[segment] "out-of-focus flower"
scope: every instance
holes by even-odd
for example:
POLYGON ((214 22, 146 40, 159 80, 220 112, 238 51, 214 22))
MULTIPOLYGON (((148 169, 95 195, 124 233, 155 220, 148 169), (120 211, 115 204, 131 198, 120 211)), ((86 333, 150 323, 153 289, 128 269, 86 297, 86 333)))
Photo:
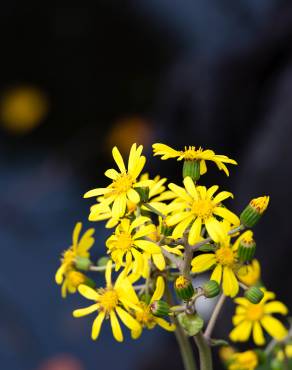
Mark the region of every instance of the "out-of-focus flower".
POLYGON ((240 353, 235 353, 231 356, 229 365, 228 366, 228 370, 254 370, 258 365, 258 359, 257 354, 253 351, 251 350, 240 353))
POLYGON ((237 273, 238 279, 243 283, 248 286, 253 286, 258 284, 260 280, 261 276, 261 269, 259 261, 257 259, 253 259, 249 265, 245 265, 240 268, 237 273))

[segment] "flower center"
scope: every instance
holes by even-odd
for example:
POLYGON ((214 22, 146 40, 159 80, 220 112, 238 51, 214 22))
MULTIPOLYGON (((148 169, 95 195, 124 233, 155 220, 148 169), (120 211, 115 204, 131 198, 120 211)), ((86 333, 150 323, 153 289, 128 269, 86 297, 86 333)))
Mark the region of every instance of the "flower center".
POLYGON ((125 193, 132 187, 134 181, 133 180, 131 175, 127 174, 120 174, 117 180, 113 181, 112 186, 116 194, 120 194, 125 193))
POLYGON ((203 150, 204 149, 200 148, 197 150, 196 151, 195 146, 188 146, 190 147, 185 147, 184 151, 179 152, 182 154, 185 160, 194 160, 199 159, 199 156, 203 150))
POLYGON ((130 250, 132 246, 132 238, 130 234, 128 233, 124 233, 117 235, 117 239, 114 246, 115 246, 116 249, 126 250, 130 250))
POLYGON ((205 199, 207 200, 203 200, 199 199, 199 200, 193 202, 192 207, 192 213, 193 213, 198 217, 202 218, 203 219, 207 219, 212 216, 213 209, 214 207, 211 201, 212 200, 205 199))
POLYGON ((260 304, 254 304, 250 303, 247 308, 246 315, 247 320, 253 321, 257 321, 261 319, 263 317, 264 313, 264 309, 262 305, 260 304))
POLYGON ((104 289, 102 288, 98 290, 98 292, 100 295, 98 299, 99 309, 104 311, 108 313, 109 312, 113 310, 118 304, 118 295, 116 291, 112 288, 108 288, 104 289))
POLYGON ((78 286, 86 281, 86 276, 81 273, 77 271, 70 271, 67 277, 71 285, 77 288, 78 286))
POLYGON ((136 311, 135 314, 137 321, 143 326, 150 326, 154 324, 153 316, 151 312, 150 311, 149 307, 146 303, 142 302, 140 302, 140 306, 142 309, 142 311, 136 311))
POLYGON ((215 256, 218 263, 224 266, 229 266, 229 267, 233 265, 235 261, 235 259, 233 251, 230 247, 221 247, 215 252, 215 256))

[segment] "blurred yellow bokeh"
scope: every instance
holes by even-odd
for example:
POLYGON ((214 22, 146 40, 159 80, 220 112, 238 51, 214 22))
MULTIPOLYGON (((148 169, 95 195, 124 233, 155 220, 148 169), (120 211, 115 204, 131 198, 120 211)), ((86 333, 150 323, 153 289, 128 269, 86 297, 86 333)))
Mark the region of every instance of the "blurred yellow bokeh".
POLYGON ((47 115, 49 106, 46 94, 36 87, 30 86, 18 86, 9 88, 1 94, 0 107, 0 121, 1 125, 5 130, 15 134, 24 134, 30 132, 35 128, 41 124, 47 115))

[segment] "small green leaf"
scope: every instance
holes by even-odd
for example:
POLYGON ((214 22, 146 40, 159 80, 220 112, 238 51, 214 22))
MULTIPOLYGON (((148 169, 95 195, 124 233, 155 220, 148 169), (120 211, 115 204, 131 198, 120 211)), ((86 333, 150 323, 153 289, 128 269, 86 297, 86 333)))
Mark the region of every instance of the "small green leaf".
POLYGON ((189 315, 185 313, 180 313, 177 318, 180 324, 183 328, 187 335, 192 336, 196 335, 202 330, 204 323, 203 319, 197 314, 189 315))

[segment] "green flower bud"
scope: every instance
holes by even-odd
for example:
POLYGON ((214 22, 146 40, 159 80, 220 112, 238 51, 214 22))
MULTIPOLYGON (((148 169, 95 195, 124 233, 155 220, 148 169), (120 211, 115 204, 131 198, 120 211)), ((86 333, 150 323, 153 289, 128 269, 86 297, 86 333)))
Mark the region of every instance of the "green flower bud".
POLYGON ((92 264, 89 258, 85 257, 77 256, 75 260, 75 265, 78 270, 87 271, 88 271, 91 264, 92 264))
POLYGON ((183 178, 188 177, 188 176, 192 178, 193 181, 195 181, 199 180, 200 176, 200 160, 185 160, 183 166, 183 178))
POLYGON ((184 330, 187 335, 192 336, 197 335, 202 329, 204 325, 204 321, 203 320, 198 314, 194 314, 190 315, 183 312, 184 313, 180 313, 177 317, 180 324, 184 330))
POLYGON ((183 300, 186 301, 190 300, 193 297, 194 293, 194 289, 191 280, 183 276, 179 276, 175 281, 174 286, 175 291, 178 297, 183 300))
POLYGON ((245 291, 244 295, 250 302, 254 304, 258 304, 262 299, 264 296, 264 295, 263 291, 258 288, 254 286, 252 287, 251 287, 245 291))
POLYGON ((220 292, 220 287, 218 283, 214 280, 211 280, 203 284, 202 289, 203 287, 204 296, 207 298, 212 298, 217 296, 220 292))
POLYGON ((140 201, 143 203, 144 203, 148 202, 149 198, 149 187, 136 187, 135 190, 139 193, 140 197, 140 201))
POLYGON ((269 196, 264 196, 252 199, 248 206, 244 209, 240 216, 241 223, 245 226, 250 228, 254 226, 259 220, 264 212, 267 208, 269 203, 269 196))
POLYGON ((107 261, 108 262, 110 258, 106 256, 102 256, 104 257, 99 258, 97 262, 97 266, 98 266, 102 267, 107 265, 107 261))
POLYGON ((240 241, 238 249, 238 255, 240 262, 250 262, 252 259, 255 253, 256 248, 256 244, 253 238, 253 234, 251 231, 247 231, 244 235, 243 237, 240 241))
POLYGON ((150 306, 150 309, 153 314, 153 315, 161 317, 166 316, 169 314, 170 310, 169 306, 166 302, 161 300, 157 300, 157 301, 152 302, 150 306))

